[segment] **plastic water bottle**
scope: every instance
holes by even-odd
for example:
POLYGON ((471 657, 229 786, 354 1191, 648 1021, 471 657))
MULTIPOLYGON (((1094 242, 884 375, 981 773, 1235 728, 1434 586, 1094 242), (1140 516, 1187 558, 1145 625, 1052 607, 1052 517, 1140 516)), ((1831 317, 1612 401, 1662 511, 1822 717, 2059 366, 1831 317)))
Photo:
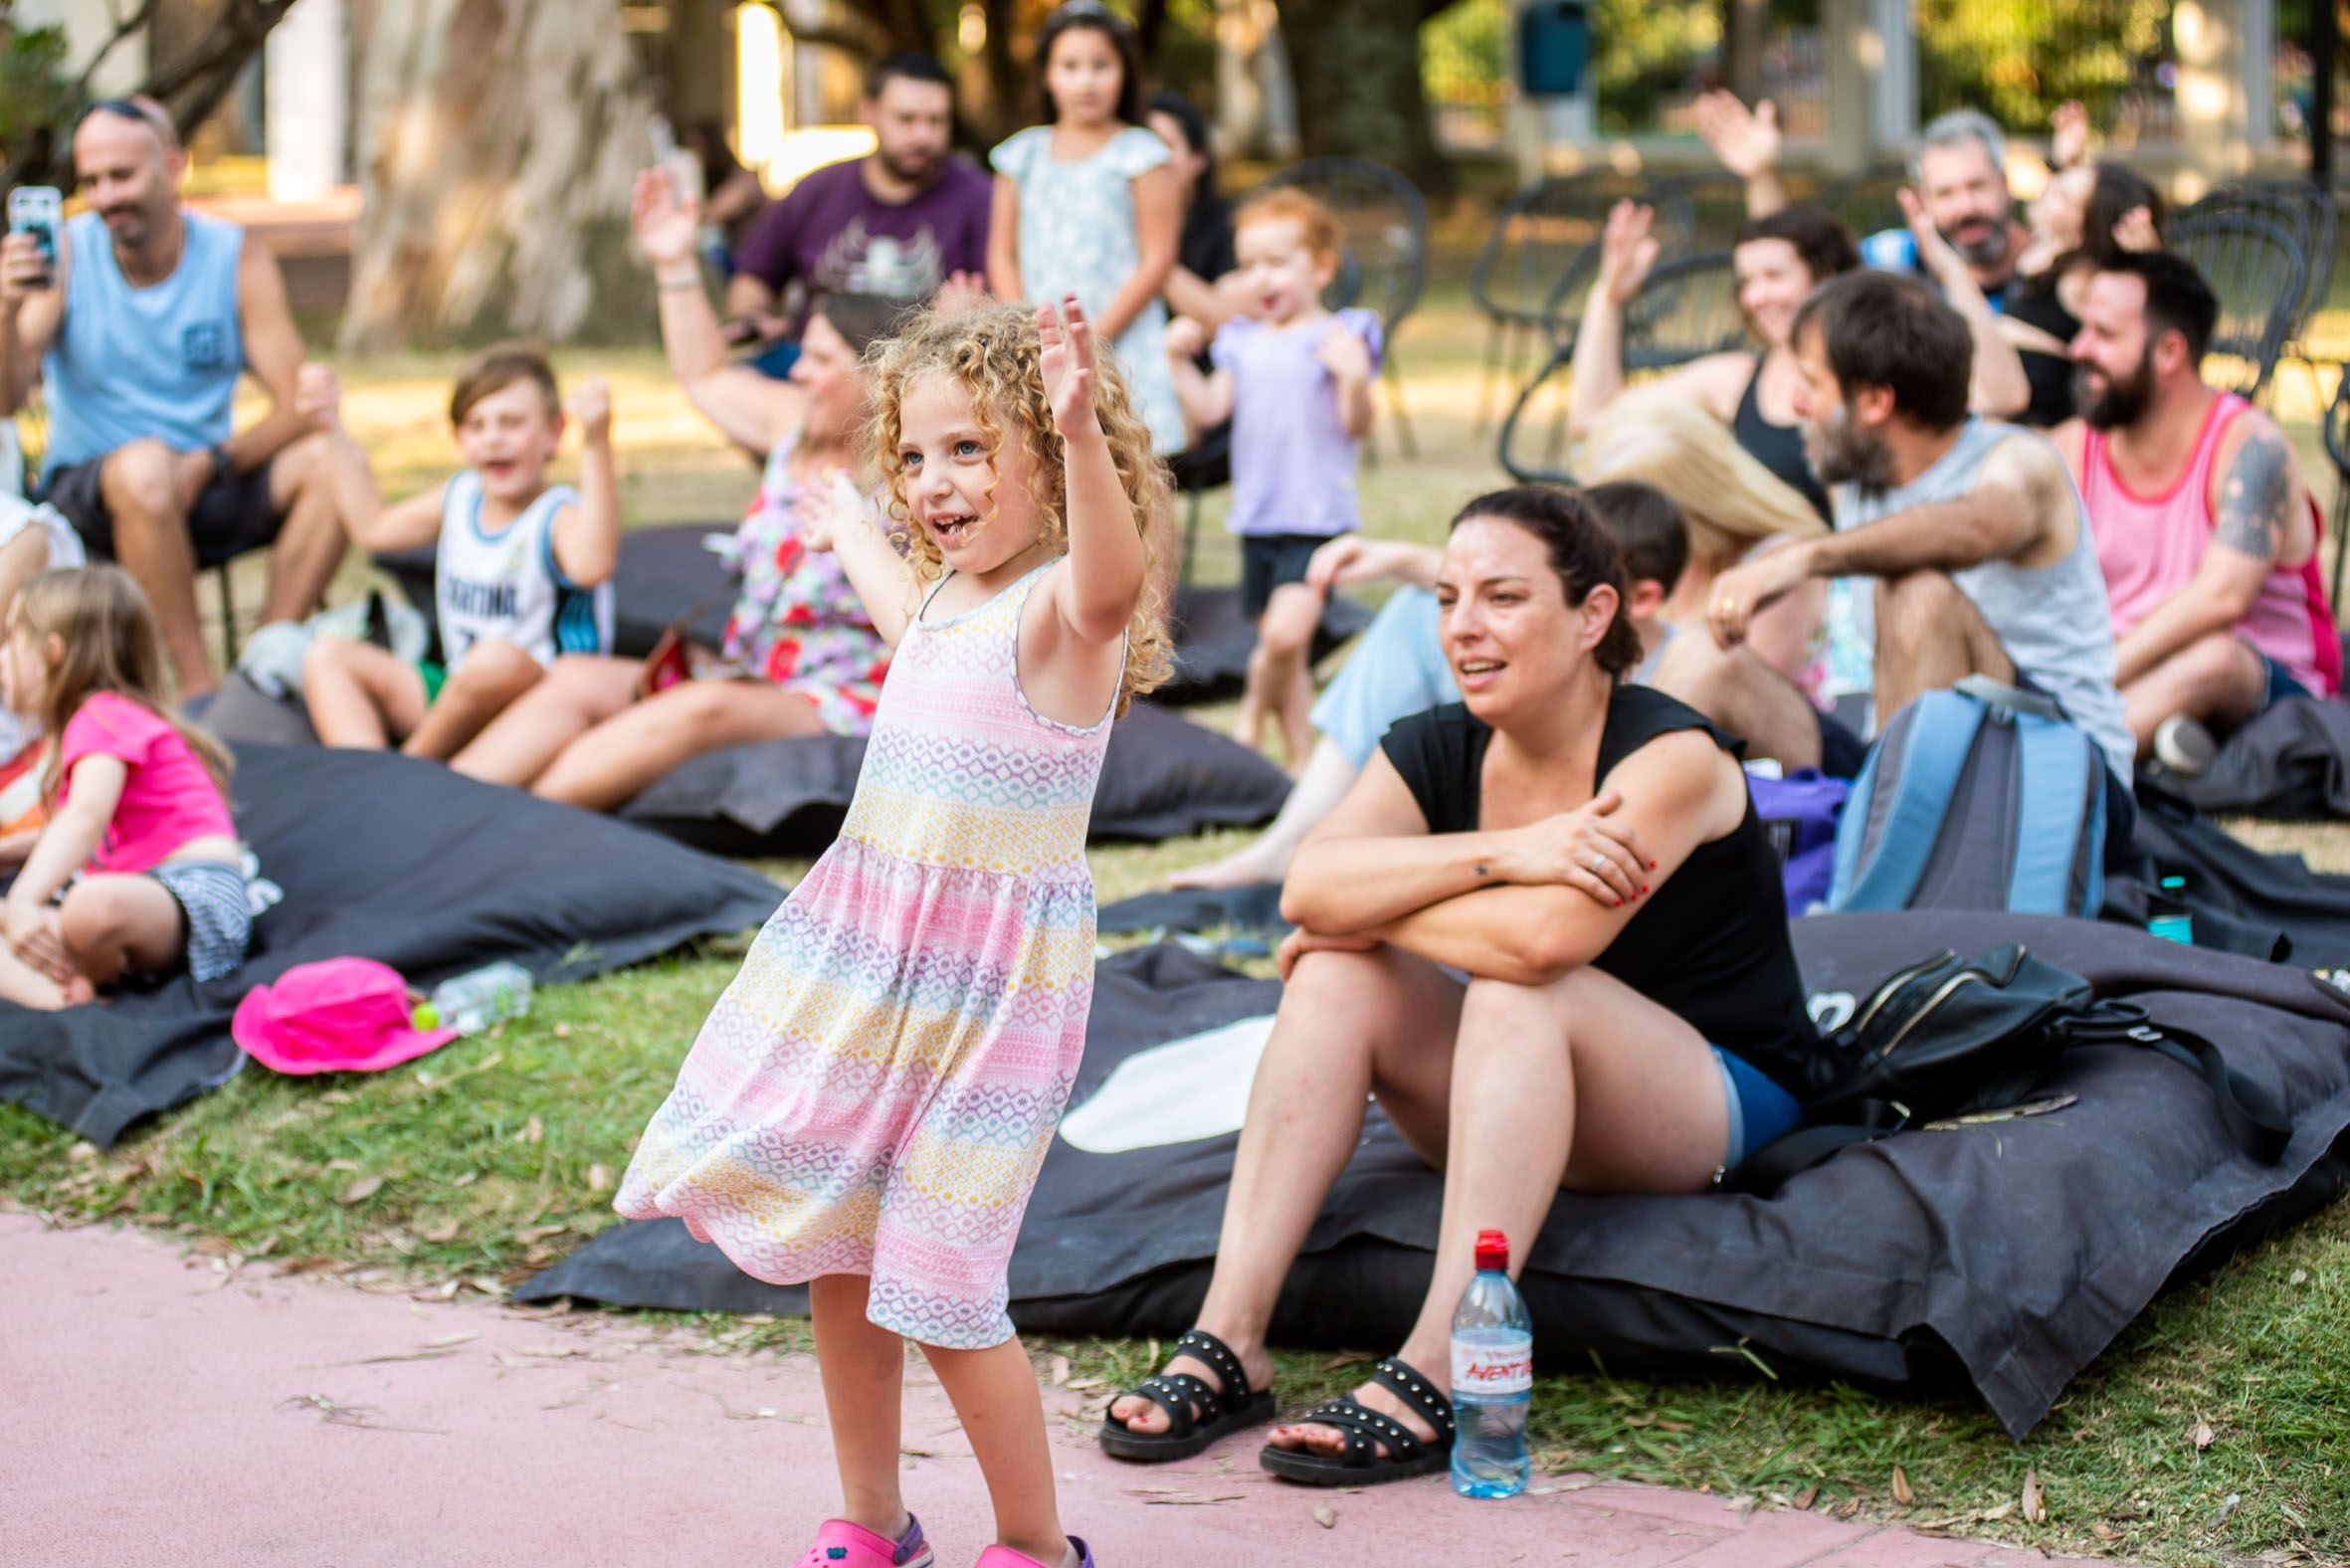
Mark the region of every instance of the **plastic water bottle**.
POLYGON ((499 961, 445 981, 435 989, 427 1005, 439 1024, 424 1023, 420 1009, 419 1027, 448 1027, 468 1035, 481 1033, 501 1020, 523 1016, 529 1010, 533 981, 529 971, 510 961, 499 961))
POLYGON ((1520 1293, 1508 1274, 1508 1240, 1502 1231, 1479 1231, 1474 1250, 1477 1271, 1458 1306, 1452 1325, 1452 1390, 1457 1426, 1451 1469, 1453 1489, 1469 1497, 1507 1497, 1521 1492, 1527 1483, 1530 1466, 1524 1431, 1532 1383, 1532 1340, 1530 1319, 1520 1293))

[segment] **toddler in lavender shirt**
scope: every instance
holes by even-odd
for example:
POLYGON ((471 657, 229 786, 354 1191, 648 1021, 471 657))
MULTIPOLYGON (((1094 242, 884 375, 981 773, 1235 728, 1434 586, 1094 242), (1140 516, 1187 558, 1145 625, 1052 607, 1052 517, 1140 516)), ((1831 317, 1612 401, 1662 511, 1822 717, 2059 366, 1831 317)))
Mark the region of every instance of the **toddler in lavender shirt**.
POLYGON ((1251 314, 1232 319, 1207 343, 1204 327, 1187 317, 1171 326, 1166 347, 1187 424, 1195 434, 1232 418, 1233 500, 1227 526, 1241 537, 1243 611, 1259 624, 1237 725, 1243 743, 1261 747, 1267 714, 1274 715, 1293 772, 1311 749, 1312 689, 1307 655, 1323 597, 1303 581, 1312 552, 1335 535, 1360 528, 1354 476, 1360 444, 1374 417, 1371 390, 1382 346, 1380 318, 1365 308, 1327 312, 1319 298, 1338 269, 1344 233, 1329 208, 1300 192, 1283 188, 1246 202, 1236 216, 1237 285, 1251 314), (1193 358, 1205 346, 1214 372, 1203 374, 1193 358))

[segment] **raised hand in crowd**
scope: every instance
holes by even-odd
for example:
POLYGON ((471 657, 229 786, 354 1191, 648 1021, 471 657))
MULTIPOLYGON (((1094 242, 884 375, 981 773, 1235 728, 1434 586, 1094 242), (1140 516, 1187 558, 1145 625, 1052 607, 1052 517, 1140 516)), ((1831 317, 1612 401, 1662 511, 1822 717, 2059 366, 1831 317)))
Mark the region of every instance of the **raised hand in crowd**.
POLYGON ((1725 89, 1701 94, 1694 103, 1695 127, 1724 168, 1745 181, 1749 216, 1762 217, 1787 205, 1787 198, 1779 173, 1783 141, 1774 104, 1766 99, 1752 109, 1725 89))
POLYGON ((2128 210, 2114 225, 2113 236, 2116 244, 2123 250, 2135 252, 2154 252, 2162 249, 2162 240, 2149 206, 2139 205, 2128 210))
POLYGON ((992 298, 983 275, 966 271, 957 271, 947 276, 933 297, 932 308, 940 314, 949 314, 991 302, 992 298))
POLYGON ((1966 319, 1975 347, 1971 371, 1969 407, 1979 414, 2004 419, 2020 413, 2031 404, 2030 384, 2015 346, 2006 333, 2001 317, 1991 306, 1967 261, 1935 226, 1919 191, 1904 185, 1896 193, 1921 266, 1931 275, 1947 302, 1966 319))
POLYGON ((565 414, 580 427, 583 438, 589 445, 609 445, 612 428, 612 402, 608 383, 604 377, 591 375, 580 380, 565 401, 565 414))
POLYGON ((2067 169, 2086 160, 2090 136, 2088 112, 2080 101, 2068 99, 2058 105, 2052 116, 2052 133, 2050 145, 2050 165, 2053 170, 2067 169))
POLYGON ((1601 257, 1593 293, 1620 308, 1640 291, 1660 255, 1661 243, 1653 234, 1654 211, 1647 206, 1623 199, 1612 207, 1603 232, 1601 257))
POLYGON ((689 194, 681 195, 667 168, 656 167, 640 172, 636 179, 631 206, 632 227, 640 245, 657 268, 695 259, 700 217, 698 201, 689 194))

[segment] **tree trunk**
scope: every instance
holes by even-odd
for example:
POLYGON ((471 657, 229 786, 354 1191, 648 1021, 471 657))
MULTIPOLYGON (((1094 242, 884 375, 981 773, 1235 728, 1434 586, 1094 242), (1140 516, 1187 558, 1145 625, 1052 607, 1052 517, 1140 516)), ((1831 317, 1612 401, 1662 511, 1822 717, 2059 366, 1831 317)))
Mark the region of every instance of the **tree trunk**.
POLYGON ((1448 0, 1279 0, 1277 10, 1293 76, 1303 150, 1307 156, 1348 155, 1383 162, 1401 171, 1427 192, 1446 193, 1452 188, 1452 172, 1436 149, 1421 73, 1419 39, 1421 23, 1447 8, 1448 0))
POLYGON ((363 199, 340 346, 355 351, 421 343, 469 343, 515 335, 551 340, 634 340, 651 332, 653 295, 630 238, 628 213, 633 175, 651 160, 648 96, 622 29, 619 7, 590 0, 558 5, 522 0, 381 0, 368 7, 356 147, 363 199))
POLYGON ((1756 104, 1763 96, 1763 57, 1768 21, 1768 0, 1725 0, 1722 41, 1722 86, 1750 106, 1756 104))

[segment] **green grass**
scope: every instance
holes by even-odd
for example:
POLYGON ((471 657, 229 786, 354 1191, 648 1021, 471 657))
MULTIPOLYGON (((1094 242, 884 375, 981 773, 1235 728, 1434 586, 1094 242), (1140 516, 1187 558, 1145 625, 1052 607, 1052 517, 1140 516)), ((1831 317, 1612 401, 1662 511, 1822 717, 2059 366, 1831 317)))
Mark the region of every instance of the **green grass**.
MULTIPOLYGON (((1544 1468, 1700 1487, 1767 1506, 1808 1505, 2137 1561, 2187 1565, 2350 1559, 2350 1204, 2342 1205, 2161 1300, 2077 1381, 2028 1444, 2012 1445, 1976 1399, 1903 1400, 1767 1379, 1731 1349, 1718 1383, 1665 1383, 1590 1373, 1540 1382, 1532 1431, 1544 1468), (2044 1498, 2045 1520, 2028 1520, 2022 1500, 2028 1474, 2044 1498), (1912 1500, 1895 1501, 1897 1466, 1912 1500)), ((375 1274, 433 1292, 499 1291, 611 1223, 610 1186, 743 948, 738 938, 537 996, 531 1015, 381 1076, 280 1079, 256 1068, 102 1154, 21 1108, 0 1104, 0 1200, 74 1225, 109 1220, 183 1234, 192 1247, 272 1267, 375 1274)), ((1444 278, 1401 340, 1422 456, 1406 459, 1390 426, 1361 490, 1373 532, 1434 540, 1461 499, 1497 482, 1489 435, 1470 431, 1482 332, 1458 284, 1475 225, 1448 228, 1444 278)), ((652 352, 566 354, 566 375, 596 370, 613 378, 630 522, 738 515, 754 477, 689 411, 652 352)), ((343 366, 350 423, 374 449, 392 494, 431 483, 455 466, 440 408, 455 356, 402 356, 343 366)), ((1227 832, 1159 845, 1102 847, 1091 856, 1104 901, 1152 886, 1169 871, 1224 855, 1247 836, 1227 832)), ((1070 1381, 1098 1399, 1151 1370, 1160 1347, 1137 1342, 1035 1343, 1043 1369, 1068 1356, 1070 1381)), ((802 1323, 667 1316, 684 1346, 806 1349, 802 1323)), ((2261 849, 2300 849, 2322 870, 2350 871, 2350 826, 2235 825, 2261 849)), ((1347 1386, 1361 1368, 1320 1352, 1280 1355, 1282 1398, 1297 1406, 1347 1386)), ((1217 496, 1204 509, 1197 575, 1214 582, 1238 575, 1217 496)), ((2309 423, 2287 417, 2306 460, 2317 451, 2309 423)), ((789 882, 803 864, 761 868, 789 882)), ((1228 707, 1192 715, 1228 725, 1228 707)))

